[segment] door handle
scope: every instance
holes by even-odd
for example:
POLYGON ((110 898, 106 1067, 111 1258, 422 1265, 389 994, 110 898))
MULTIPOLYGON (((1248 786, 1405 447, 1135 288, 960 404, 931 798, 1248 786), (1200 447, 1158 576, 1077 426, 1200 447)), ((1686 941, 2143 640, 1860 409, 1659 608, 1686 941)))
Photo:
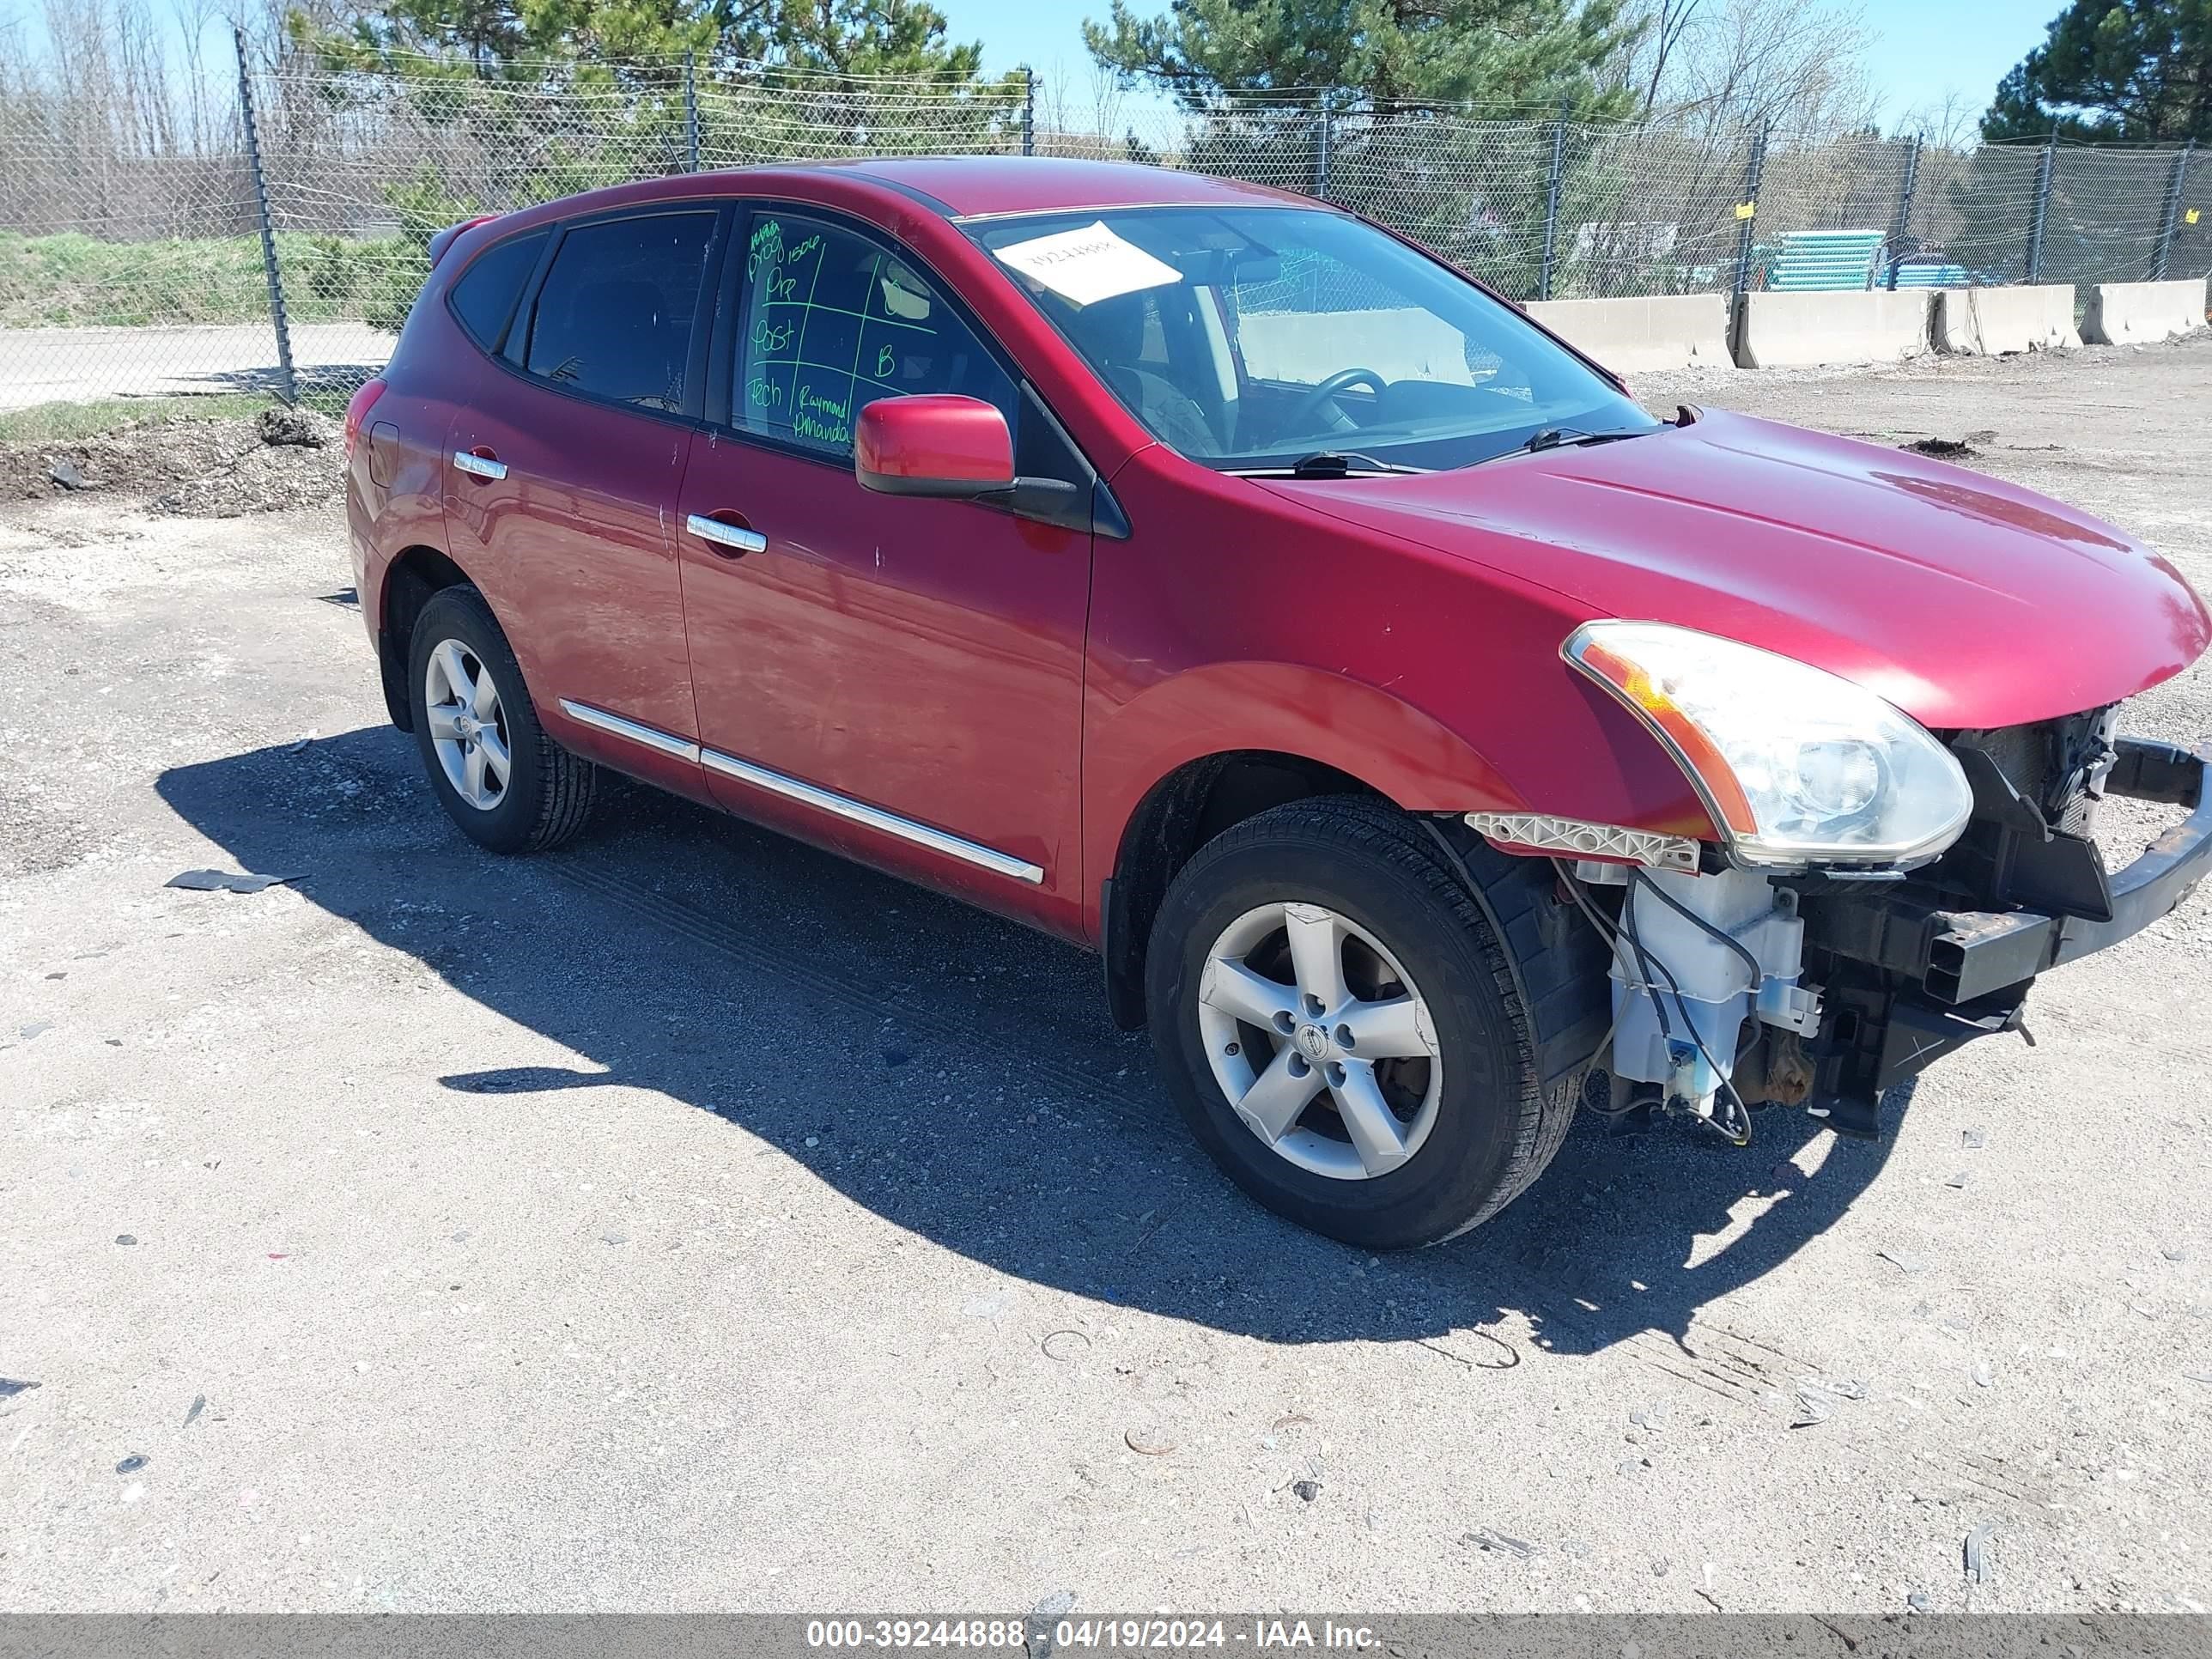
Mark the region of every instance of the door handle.
POLYGON ((506 465, 489 455, 465 451, 456 451, 452 459, 457 470, 478 478, 491 481, 503 480, 507 477, 507 468, 506 465))
POLYGON ((714 545, 716 550, 727 550, 732 556, 763 551, 768 546, 767 537, 752 530, 696 514, 687 515, 686 528, 689 532, 714 545))

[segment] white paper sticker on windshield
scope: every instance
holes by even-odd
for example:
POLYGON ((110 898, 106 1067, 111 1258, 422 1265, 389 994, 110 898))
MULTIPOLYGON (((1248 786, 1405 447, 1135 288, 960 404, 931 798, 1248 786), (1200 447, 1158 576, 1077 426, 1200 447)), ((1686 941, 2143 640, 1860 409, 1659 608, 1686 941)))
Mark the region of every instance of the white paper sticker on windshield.
POLYGON ((1122 238, 1102 221, 1091 225, 997 248, 996 258, 1080 307, 1131 292, 1181 281, 1180 272, 1122 238))

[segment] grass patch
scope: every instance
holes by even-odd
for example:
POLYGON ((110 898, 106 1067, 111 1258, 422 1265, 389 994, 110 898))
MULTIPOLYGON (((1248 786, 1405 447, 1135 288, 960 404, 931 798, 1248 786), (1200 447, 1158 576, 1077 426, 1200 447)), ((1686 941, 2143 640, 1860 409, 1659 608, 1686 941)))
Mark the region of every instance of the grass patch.
MULTIPOLYGON (((228 393, 205 396, 123 398, 49 403, 0 413, 0 444, 64 443, 101 436, 143 423, 255 418, 276 400, 267 393, 228 393)), ((336 419, 343 417, 347 398, 342 393, 320 393, 301 398, 301 404, 336 419)))
MULTIPOLYGON (((270 313, 266 277, 258 235, 111 243, 76 233, 36 237, 0 232, 0 329, 66 326, 149 326, 264 322, 270 313)), ((369 239, 283 232, 276 238, 289 316, 299 322, 362 319, 395 328, 424 274, 422 256, 408 239, 397 235, 369 239)))

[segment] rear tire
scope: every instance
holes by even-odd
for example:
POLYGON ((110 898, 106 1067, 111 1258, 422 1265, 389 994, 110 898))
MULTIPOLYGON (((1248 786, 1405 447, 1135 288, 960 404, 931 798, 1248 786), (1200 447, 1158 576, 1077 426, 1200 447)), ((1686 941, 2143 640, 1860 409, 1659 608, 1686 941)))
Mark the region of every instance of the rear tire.
POLYGON ((469 586, 439 590, 424 605, 415 625, 409 653, 408 683, 412 731, 432 788, 458 826, 478 844, 502 854, 552 848, 575 835, 587 821, 597 792, 598 769, 557 744, 542 728, 513 653, 482 594, 469 586))
POLYGON ((1148 1018, 1169 1085, 1200 1141, 1227 1174, 1263 1206, 1303 1226, 1368 1250, 1440 1243, 1489 1219, 1534 1182, 1563 1143, 1582 1092, 1579 1070, 1545 1089, 1536 1074, 1529 1023, 1501 945, 1460 879, 1415 823, 1380 802, 1338 797, 1290 804, 1247 819, 1203 847, 1173 880, 1156 921, 1146 964, 1148 1018), (1314 963, 1325 977, 1332 953, 1348 1014, 1341 1018, 1307 989, 1314 963), (1309 1051, 1315 1092, 1306 1106, 1294 1106, 1309 1051), (1269 1130, 1294 1109, 1288 1127, 1272 1139, 1269 1130))

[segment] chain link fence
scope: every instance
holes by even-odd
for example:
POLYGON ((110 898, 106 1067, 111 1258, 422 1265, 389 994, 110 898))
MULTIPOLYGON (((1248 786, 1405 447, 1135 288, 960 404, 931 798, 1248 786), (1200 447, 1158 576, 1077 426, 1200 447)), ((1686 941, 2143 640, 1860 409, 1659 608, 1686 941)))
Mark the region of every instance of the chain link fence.
POLYGON ((0 83, 0 412, 46 401, 230 392, 341 394, 380 366, 428 268, 428 241, 444 225, 624 180, 783 161, 945 153, 1030 155, 1135 161, 1245 179, 1353 208, 1424 242, 1513 298, 1567 298, 1734 291, 1784 281, 1793 240, 1812 232, 1860 232, 1866 283, 1929 285, 2130 280, 2212 272, 2212 161, 2177 148, 1989 146, 1955 150, 1864 133, 1784 139, 1680 114, 1609 127, 1386 104, 1322 90, 1224 98, 1197 112, 1151 105, 1073 119, 1026 75, 981 84, 805 74, 753 64, 677 61, 550 66, 538 77, 481 79, 447 64, 340 72, 295 55, 252 64, 241 47, 234 84, 194 88, 195 131, 186 138, 65 88, 0 83))

